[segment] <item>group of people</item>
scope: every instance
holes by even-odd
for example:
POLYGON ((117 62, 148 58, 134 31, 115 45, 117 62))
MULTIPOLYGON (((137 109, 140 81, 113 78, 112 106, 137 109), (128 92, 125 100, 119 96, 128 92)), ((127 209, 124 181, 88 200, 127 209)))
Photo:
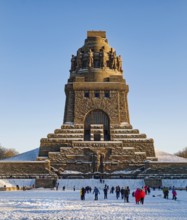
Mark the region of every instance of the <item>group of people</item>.
POLYGON ((163 187, 162 192, 163 190, 163 195, 164 199, 168 199, 169 197, 169 189, 173 190, 172 191, 172 200, 176 200, 177 198, 177 193, 174 186, 173 185, 172 189, 167 187, 163 187))
MULTIPOLYGON (((92 192, 92 188, 89 186, 85 186, 87 187, 82 187, 80 191, 80 194, 81 200, 85 200, 85 194, 87 193, 91 193, 92 192)), ((75 191, 75 190, 74 189, 74 191, 75 191)))
MULTIPOLYGON (((87 193, 91 193, 92 192, 92 188, 90 186, 84 187, 86 188, 82 187, 80 191, 80 196, 81 200, 85 200, 85 194, 87 193)), ((93 193, 95 196, 95 200, 98 200, 98 194, 100 194, 100 192, 98 188, 96 187, 94 187, 93 193)))
MULTIPOLYGON (((109 191, 109 186, 105 184, 104 189, 103 187, 104 199, 108 199, 108 193, 112 194, 115 193, 116 197, 116 199, 119 199, 121 197, 124 201, 125 202, 129 203, 130 188, 128 186, 124 187, 116 186, 117 187, 112 186, 109 191)), ((151 191, 150 188, 151 187, 145 186, 141 188, 137 188, 134 192, 133 190, 132 195, 135 199, 136 204, 142 204, 143 206, 144 202, 145 196, 150 194, 151 191)), ((90 193, 92 192, 92 188, 88 186, 84 188, 84 187, 81 188, 80 193, 81 200, 85 200, 85 195, 86 193, 90 193)), ((99 189, 96 187, 94 187, 93 192, 94 196, 94 200, 98 200, 98 196, 100 193, 99 189)), ((167 187, 163 187, 163 194, 165 199, 168 199, 169 192, 169 188, 167 187)), ((172 199, 175 200, 177 199, 177 194, 174 186, 172 189, 172 199)))
POLYGON ((111 188, 110 193, 114 193, 114 189, 116 194, 116 199, 119 199, 121 195, 121 199, 124 199, 124 201, 129 202, 130 189, 129 186, 123 187, 120 188, 120 186, 116 186, 116 188, 112 187, 111 188))
MULTIPOLYGON (((121 194, 121 199, 124 199, 124 202, 129 202, 130 189, 127 185, 127 187, 124 187, 120 188, 120 186, 116 186, 114 189, 113 185, 110 190, 110 193, 113 194, 115 190, 116 195, 116 199, 119 199, 121 194)), ((87 193, 91 193, 92 191, 91 187, 87 186, 86 188, 82 187, 80 191, 80 196, 81 200, 85 200, 85 194, 87 193)), ((108 199, 109 186, 105 184, 104 189, 103 187, 104 199, 108 199)), ((98 196, 100 193, 99 189, 96 187, 94 187, 93 192, 94 196, 94 200, 98 200, 98 196)))
MULTIPOLYGON (((121 197, 124 201, 125 202, 129 203, 129 200, 130 190, 129 186, 124 187, 120 187, 119 185, 115 187, 113 185, 109 190, 109 186, 105 184, 103 190, 104 195, 104 199, 108 199, 108 193, 112 194, 115 193, 116 197, 116 199, 119 199, 121 197)), ((134 192, 133 190, 132 195, 135 199, 136 204, 142 204, 143 206, 144 202, 145 196, 151 192, 150 187, 146 186, 145 186, 141 188, 137 188, 134 192)), ((82 187, 80 191, 80 196, 81 200, 85 200, 85 195, 88 193, 93 193, 94 195, 94 200, 98 200, 98 197, 100 193, 99 189, 96 187, 94 187, 93 191, 92 188, 90 186, 85 186, 87 187, 82 187)), ((161 188, 163 192, 163 197, 166 199, 168 199, 169 195, 169 190, 172 190, 172 199, 175 200, 177 199, 177 193, 174 186, 171 188, 165 187, 161 188)), ((73 189, 75 192, 75 185, 73 189)), ((63 190, 65 190, 64 188, 63 190)))

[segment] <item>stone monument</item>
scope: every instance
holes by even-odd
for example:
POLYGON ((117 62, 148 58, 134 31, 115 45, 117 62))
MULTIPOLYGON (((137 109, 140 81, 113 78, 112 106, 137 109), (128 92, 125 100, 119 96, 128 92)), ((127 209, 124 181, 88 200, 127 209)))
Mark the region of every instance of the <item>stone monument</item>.
POLYGON ((65 170, 78 171, 84 173, 112 173, 112 172, 126 169, 130 167, 143 165, 145 160, 156 161, 153 139, 148 139, 145 134, 139 133, 139 130, 132 128, 130 121, 127 96, 129 91, 129 88, 123 76, 122 62, 122 58, 108 43, 105 31, 88 31, 86 40, 83 46, 77 50, 77 54, 72 56, 70 74, 68 81, 65 87, 66 100, 65 104, 64 121, 60 129, 56 129, 54 133, 48 134, 47 138, 42 138, 41 141, 39 155, 37 160, 41 161, 47 159, 50 161, 51 167, 57 169, 60 173, 60 170, 65 170))

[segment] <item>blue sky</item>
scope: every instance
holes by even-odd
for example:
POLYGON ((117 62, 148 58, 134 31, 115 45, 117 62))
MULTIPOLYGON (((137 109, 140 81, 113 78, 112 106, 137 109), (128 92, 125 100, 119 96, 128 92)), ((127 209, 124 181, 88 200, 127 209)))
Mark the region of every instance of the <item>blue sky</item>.
POLYGON ((155 147, 161 150, 173 153, 187 146, 187 64, 187 1, 183 0, 128 0, 110 0, 106 1, 102 0, 89 1, 85 0, 76 1, 70 0, 66 1, 48 0, 0 0, 0 7, 0 138, 0 142, 4 147, 17 149, 21 153, 35 148, 40 145, 40 139, 61 126, 63 122, 65 99, 64 86, 69 76, 71 54, 75 54, 78 48, 82 46, 86 37, 87 30, 105 30, 110 45, 116 49, 117 53, 122 55, 123 61, 124 76, 130 89, 128 97, 131 125, 135 128, 139 129, 141 133, 146 133, 148 138, 153 138, 155 142, 155 147))

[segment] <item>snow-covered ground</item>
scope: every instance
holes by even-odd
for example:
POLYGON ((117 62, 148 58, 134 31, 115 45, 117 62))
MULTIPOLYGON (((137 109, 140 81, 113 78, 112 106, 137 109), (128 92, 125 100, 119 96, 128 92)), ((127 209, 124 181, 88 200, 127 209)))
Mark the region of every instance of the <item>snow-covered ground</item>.
POLYGON ((4 187, 6 184, 6 187, 16 187, 14 186, 19 185, 20 187, 27 186, 29 187, 33 185, 34 183, 35 185, 35 179, 0 179, 0 187, 4 187))
MULTIPOLYGON (((67 220, 65 219, 78 220, 82 219, 89 220, 164 220, 187 220, 187 191, 177 191, 177 200, 175 201, 171 199, 171 191, 169 194, 169 200, 163 199, 162 192, 161 190, 151 191, 151 194, 146 196, 144 205, 136 205, 134 199, 130 194, 130 203, 126 203, 121 199, 116 199, 114 194, 109 194, 107 200, 103 200, 103 191, 100 190, 99 200, 95 202, 93 194, 86 194, 86 201, 80 201, 80 194, 79 190, 74 191, 72 190, 68 190, 62 191, 60 188, 58 191, 52 190, 45 190, 42 189, 38 190, 21 191, 5 192, 0 192, 0 220, 67 220)), ((131 187, 131 192, 134 190, 131 187)))
MULTIPOLYGON (((136 205, 132 196, 130 196, 130 203, 124 203, 122 199, 117 200, 114 194, 109 194, 107 200, 103 200, 103 190, 104 184, 111 186, 130 186, 131 192, 138 187, 142 187, 144 184, 144 180, 133 180, 117 179, 105 180, 105 183, 101 184, 99 180, 93 179, 88 180, 84 179, 77 180, 71 179, 59 179, 59 190, 57 191, 49 189, 35 189, 27 191, 0 191, 0 220, 67 220, 65 219, 78 220, 82 219, 89 220, 102 220, 106 219, 111 220, 187 220, 187 191, 177 191, 177 201, 173 201, 171 198, 171 191, 168 200, 163 199, 162 192, 161 190, 152 191, 151 194, 146 196, 144 205, 136 205), (88 185, 92 187, 97 186, 100 190, 99 201, 94 201, 93 194, 86 194, 86 201, 80 201, 80 188, 88 185), (66 190, 62 191, 62 186, 66 186, 66 190), (76 191, 72 190, 75 185, 76 191)), ((27 186, 31 186, 35 183, 33 179, 24 180, 22 179, 12 179, 2 180, 0 182, 0 187, 7 186, 7 187, 19 185, 20 187, 27 186)), ((185 162, 187 160, 167 153, 156 150, 156 155, 159 162, 185 162)), ((36 160, 38 153, 38 148, 33 150, 16 156, 7 160, 14 161, 36 160)), ((168 180, 164 179, 161 184, 164 186, 173 186, 186 188, 187 184, 187 180, 168 180)))

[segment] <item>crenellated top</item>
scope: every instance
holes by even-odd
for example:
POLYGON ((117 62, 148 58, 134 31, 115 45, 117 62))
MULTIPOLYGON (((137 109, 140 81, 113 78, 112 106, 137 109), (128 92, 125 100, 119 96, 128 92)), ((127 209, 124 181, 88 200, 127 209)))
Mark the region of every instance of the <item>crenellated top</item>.
POLYGON ((88 31, 87 34, 87 39, 85 40, 85 44, 80 48, 78 50, 76 55, 72 55, 71 61, 70 78, 74 77, 80 74, 81 75, 90 72, 100 71, 102 70, 106 72, 107 70, 110 76, 111 75, 122 75, 123 72, 122 67, 122 60, 121 55, 117 56, 116 51, 108 44, 108 40, 106 38, 106 32, 104 31, 88 31))

